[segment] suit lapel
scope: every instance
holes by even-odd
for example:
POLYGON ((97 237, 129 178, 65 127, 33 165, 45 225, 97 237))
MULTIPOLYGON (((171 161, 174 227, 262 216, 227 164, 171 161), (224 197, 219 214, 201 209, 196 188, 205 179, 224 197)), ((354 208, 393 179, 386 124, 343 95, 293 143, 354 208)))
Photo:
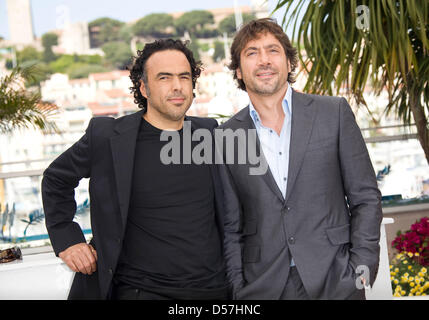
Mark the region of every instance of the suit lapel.
POLYGON ((289 156, 289 163, 287 187, 285 202, 287 202, 291 193, 302 163, 304 157, 308 142, 310 138, 316 113, 315 106, 312 102, 314 101, 310 96, 297 92, 293 89, 292 98, 292 113, 291 134, 289 156))
POLYGON ((133 172, 134 166, 134 161, 136 141, 143 112, 140 111, 127 117, 125 117, 118 122, 114 129, 117 134, 110 139, 114 170, 117 190, 123 227, 125 229, 129 205, 133 172))
MULTIPOLYGON (((242 122, 239 128, 243 128, 248 135, 249 129, 256 130, 254 123, 250 116, 249 111, 249 107, 246 107, 237 114, 236 119, 242 122)), ((272 191, 282 202, 284 201, 283 196, 273 176, 267 163, 267 172, 261 176, 262 179, 268 186, 272 191)), ((256 148, 257 152, 259 151, 261 161, 267 162, 262 149, 260 143, 259 137, 257 135, 256 144, 256 148)), ((250 165, 246 163, 246 169, 248 173, 250 165)), ((234 158, 237 159, 237 157, 234 158)))

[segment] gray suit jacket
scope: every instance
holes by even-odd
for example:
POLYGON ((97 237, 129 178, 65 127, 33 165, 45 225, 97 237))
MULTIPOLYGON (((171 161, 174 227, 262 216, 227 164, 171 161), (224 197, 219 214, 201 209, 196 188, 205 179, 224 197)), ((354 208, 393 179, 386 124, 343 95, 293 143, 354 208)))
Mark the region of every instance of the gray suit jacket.
MULTIPOLYGON (((292 100, 292 121, 288 179, 286 198, 283 197, 269 169, 264 175, 249 175, 250 162, 243 164, 226 164, 221 166, 220 170, 224 188, 225 206, 225 250, 229 276, 234 288, 234 298, 239 299, 279 299, 287 282, 291 255, 308 294, 312 299, 335 299, 364 298, 364 290, 358 290, 356 284, 356 268, 361 265, 368 267, 370 284, 374 282, 378 270, 380 227, 382 217, 381 196, 367 149, 351 108, 344 98, 303 94, 293 91, 292 100)), ((222 129, 255 129, 247 106, 222 125, 222 129)))

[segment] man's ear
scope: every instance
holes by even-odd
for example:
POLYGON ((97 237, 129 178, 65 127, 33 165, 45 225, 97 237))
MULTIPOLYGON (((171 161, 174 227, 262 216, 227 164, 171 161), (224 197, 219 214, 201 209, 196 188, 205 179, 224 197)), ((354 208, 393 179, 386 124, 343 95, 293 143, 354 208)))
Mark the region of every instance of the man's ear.
POLYGON ((147 94, 146 87, 143 81, 141 79, 140 82, 140 91, 143 97, 144 96, 147 100, 147 94))
POLYGON ((240 68, 237 68, 236 70, 236 74, 238 79, 242 80, 242 74, 240 68))

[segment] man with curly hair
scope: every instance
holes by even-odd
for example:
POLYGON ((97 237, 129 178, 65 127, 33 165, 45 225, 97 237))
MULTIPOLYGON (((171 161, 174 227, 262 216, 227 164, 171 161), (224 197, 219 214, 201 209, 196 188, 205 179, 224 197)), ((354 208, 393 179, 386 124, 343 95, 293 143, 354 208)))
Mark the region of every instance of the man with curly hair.
MULTIPOLYGON (((176 133, 183 139, 184 124, 190 122, 192 130, 203 128, 212 131, 217 125, 216 120, 184 116, 193 101, 193 90, 201 71, 201 63, 195 61, 191 52, 181 40, 167 39, 147 44, 139 53, 130 71, 135 101, 142 111, 116 119, 105 117, 91 119, 85 135, 69 149, 57 158, 45 171, 42 183, 42 195, 46 218, 46 224, 55 253, 76 273, 68 299, 227 299, 229 291, 223 258, 221 209, 223 205, 219 179, 214 166, 210 164, 175 164, 165 165, 159 157, 166 142, 161 139, 161 134, 166 131, 176 133), (89 178, 91 211, 92 240, 87 244, 79 225, 73 221, 76 205, 74 198, 74 189, 83 177, 89 178)), ((198 142, 192 141, 193 147, 198 142)))

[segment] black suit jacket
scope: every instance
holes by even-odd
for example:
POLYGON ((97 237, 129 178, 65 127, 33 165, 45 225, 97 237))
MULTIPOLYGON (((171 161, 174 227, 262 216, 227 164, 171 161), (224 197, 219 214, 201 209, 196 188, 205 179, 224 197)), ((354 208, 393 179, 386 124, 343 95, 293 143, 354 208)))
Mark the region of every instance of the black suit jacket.
MULTIPOLYGON (((76 273, 69 295, 69 299, 104 299, 109 298, 111 283, 122 245, 127 219, 131 189, 136 140, 143 111, 116 119, 107 117, 92 118, 84 136, 56 159, 50 165, 44 172, 42 183, 42 196, 46 220, 46 225, 54 251, 56 255, 69 247, 78 243, 86 242, 82 231, 78 224, 73 221, 76 210, 76 203, 74 197, 74 190, 82 178, 90 178, 89 184, 91 223, 93 237, 90 242, 96 250, 98 256, 97 271, 91 275, 76 273)), ((223 240, 223 229, 222 212, 223 202, 221 198, 222 192, 216 166, 211 165, 215 194, 215 205, 218 228, 223 240)), ((186 117, 185 121, 191 121, 192 129, 203 128, 213 130, 217 125, 217 120, 193 117, 186 117)))

